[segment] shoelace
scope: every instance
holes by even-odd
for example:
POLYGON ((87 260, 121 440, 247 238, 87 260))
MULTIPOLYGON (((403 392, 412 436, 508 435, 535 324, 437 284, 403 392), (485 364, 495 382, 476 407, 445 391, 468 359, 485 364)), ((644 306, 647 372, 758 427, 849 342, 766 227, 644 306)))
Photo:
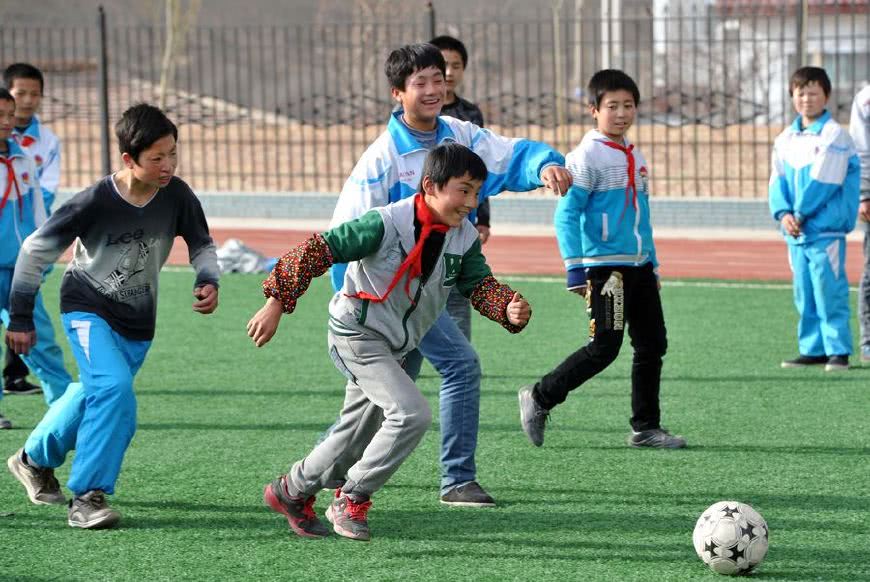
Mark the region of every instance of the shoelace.
POLYGON ((302 509, 302 512, 305 517, 310 520, 316 519, 316 514, 313 508, 316 500, 316 496, 309 496, 306 500, 302 509))
POLYGON ((78 498, 80 501, 94 509, 100 509, 104 508, 106 504, 104 494, 101 492, 92 494, 89 498, 80 497, 78 498))
POLYGON ((54 475, 53 471, 48 468, 42 468, 38 469, 34 469, 41 483, 45 486, 56 489, 59 489, 59 483, 54 475))
POLYGON ((354 503, 348 496, 346 499, 346 504, 345 513, 354 521, 366 521, 367 513, 372 504, 371 500, 361 503, 354 503))

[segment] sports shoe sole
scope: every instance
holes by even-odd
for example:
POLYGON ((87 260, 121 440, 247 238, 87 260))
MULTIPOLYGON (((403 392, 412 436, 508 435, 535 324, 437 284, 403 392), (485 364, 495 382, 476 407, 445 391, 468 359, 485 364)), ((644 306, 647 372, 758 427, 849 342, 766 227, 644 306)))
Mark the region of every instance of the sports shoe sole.
POLYGON ((484 502, 464 502, 446 501, 442 499, 440 503, 444 505, 455 507, 487 508, 492 508, 497 506, 494 502, 490 503, 484 502))
POLYGON ((42 388, 38 387, 33 387, 35 388, 24 390, 9 390, 4 388, 3 393, 6 395, 27 395, 42 394, 42 388))
POLYGON ((541 447, 543 444, 543 438, 538 444, 529 433, 527 429, 527 424, 525 418, 523 402, 523 396, 525 389, 518 391, 518 398, 519 404, 521 425, 524 433, 533 446, 537 447, 541 447))
POLYGON ((349 539, 367 542, 371 540, 370 536, 361 537, 353 532, 343 528, 334 522, 333 506, 330 504, 325 513, 326 518, 333 526, 333 530, 338 534, 349 539))
POLYGON ((824 368, 825 372, 840 372, 849 370, 849 365, 836 365, 826 364, 824 368))
POLYGON ((7 459, 7 466, 10 472, 24 487, 31 502, 37 505, 59 505, 67 503, 64 497, 55 502, 51 502, 38 499, 35 496, 36 493, 32 489, 27 478, 22 475, 19 466, 20 460, 16 458, 21 452, 17 452, 7 459))
POLYGON ((81 529, 105 529, 112 528, 120 522, 121 516, 118 512, 112 512, 107 515, 85 522, 73 521, 72 519, 68 519, 68 525, 71 527, 81 529))
POLYGON ((316 539, 323 539, 326 535, 319 535, 308 532, 298 526, 295 522, 295 518, 288 513, 272 489, 271 484, 267 484, 264 488, 263 499, 265 505, 274 511, 283 515, 287 520, 290 527, 294 533, 301 537, 316 539))
POLYGON ((781 362, 781 368, 785 369, 808 368, 815 367, 826 366, 826 362, 813 363, 801 364, 790 362, 781 362))

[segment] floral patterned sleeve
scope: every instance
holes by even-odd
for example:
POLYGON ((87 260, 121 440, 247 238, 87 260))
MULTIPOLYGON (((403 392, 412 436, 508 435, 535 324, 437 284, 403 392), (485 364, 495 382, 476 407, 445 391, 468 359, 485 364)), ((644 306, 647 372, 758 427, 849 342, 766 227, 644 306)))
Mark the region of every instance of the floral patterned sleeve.
POLYGON ((283 312, 288 314, 294 311, 298 300, 308 288, 312 279, 325 273, 333 263, 332 253, 325 239, 320 235, 314 235, 281 257, 270 275, 263 283, 264 296, 268 298, 273 297, 281 302, 283 312))
POLYGON ((509 286, 499 283, 492 275, 483 278, 476 286, 470 296, 472 307, 487 318, 498 323, 511 333, 519 333, 524 327, 513 325, 508 321, 506 310, 515 292, 509 286))

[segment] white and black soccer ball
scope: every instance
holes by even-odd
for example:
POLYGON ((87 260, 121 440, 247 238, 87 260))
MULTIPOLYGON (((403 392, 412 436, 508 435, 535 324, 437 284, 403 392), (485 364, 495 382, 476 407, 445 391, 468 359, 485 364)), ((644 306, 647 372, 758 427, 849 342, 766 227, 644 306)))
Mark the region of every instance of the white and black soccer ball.
POLYGON ((762 516, 749 505, 735 501, 720 501, 712 505, 704 511, 696 523, 693 534, 693 542, 696 553, 712 570, 720 574, 732 575, 748 573, 762 562, 768 550, 769 538, 768 526, 762 516))

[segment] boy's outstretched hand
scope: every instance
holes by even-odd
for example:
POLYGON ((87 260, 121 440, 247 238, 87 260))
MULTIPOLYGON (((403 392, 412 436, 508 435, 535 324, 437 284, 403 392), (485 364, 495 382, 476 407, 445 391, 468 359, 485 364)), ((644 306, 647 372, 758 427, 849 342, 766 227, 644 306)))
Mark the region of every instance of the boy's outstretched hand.
POLYGON ((573 184, 573 178, 569 170, 561 166, 547 166, 541 173, 541 178, 543 185, 551 190, 558 196, 564 196, 573 184))
POLYGON ((211 314, 218 308, 218 290, 213 284, 207 284, 200 287, 196 287, 193 292, 194 297, 198 300, 193 303, 193 310, 199 313, 206 314, 211 314))
POLYGON ((517 292, 515 292, 511 301, 508 305, 506 311, 508 322, 519 327, 525 327, 527 324, 531 316, 531 308, 529 303, 517 292))
POLYGON ((247 332, 254 342, 257 347, 261 347, 271 340, 277 330, 283 311, 280 303, 277 299, 270 297, 262 308, 256 312, 247 325, 247 332))
POLYGON ((6 336, 6 345, 15 353, 21 355, 27 355, 36 342, 36 332, 34 331, 17 332, 13 331, 7 331, 6 336))

